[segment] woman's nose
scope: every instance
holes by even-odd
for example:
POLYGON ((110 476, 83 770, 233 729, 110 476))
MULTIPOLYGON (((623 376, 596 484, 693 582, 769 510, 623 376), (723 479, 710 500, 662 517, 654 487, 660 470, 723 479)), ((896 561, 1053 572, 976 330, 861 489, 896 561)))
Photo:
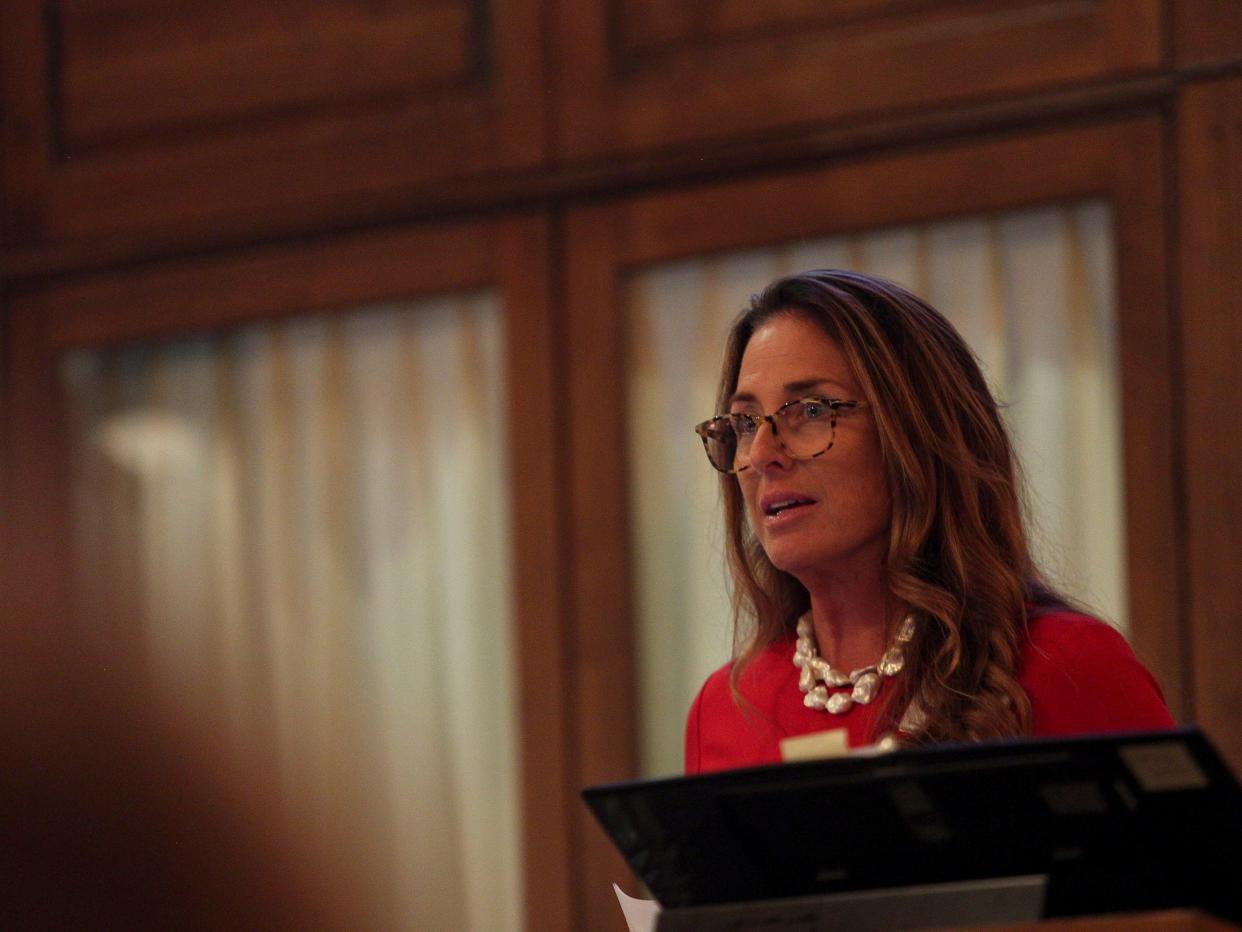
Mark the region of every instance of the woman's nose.
POLYGON ((782 445, 772 422, 765 420, 758 428, 752 441, 749 458, 751 467, 757 469, 764 469, 770 464, 778 463, 782 465, 788 465, 790 458, 782 445))

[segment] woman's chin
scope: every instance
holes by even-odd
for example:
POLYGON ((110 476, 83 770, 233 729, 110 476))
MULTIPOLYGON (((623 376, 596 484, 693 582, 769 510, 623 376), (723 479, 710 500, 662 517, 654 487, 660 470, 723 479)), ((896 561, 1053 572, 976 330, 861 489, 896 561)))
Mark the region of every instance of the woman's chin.
POLYGON ((798 578, 812 572, 817 563, 821 562, 820 555, 812 552, 806 547, 800 547, 789 541, 778 541, 765 546, 765 552, 769 561, 774 567, 783 572, 798 578))
POLYGON ((770 563, 779 570, 794 577, 809 588, 812 581, 830 578, 867 578, 884 566, 887 547, 887 533, 851 546, 825 547, 823 541, 799 541, 790 536, 781 539, 764 541, 764 549, 770 563))

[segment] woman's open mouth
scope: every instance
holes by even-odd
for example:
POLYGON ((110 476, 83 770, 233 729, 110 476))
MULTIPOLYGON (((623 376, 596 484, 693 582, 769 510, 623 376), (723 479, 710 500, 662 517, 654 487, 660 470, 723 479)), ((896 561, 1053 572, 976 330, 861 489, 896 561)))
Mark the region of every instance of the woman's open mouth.
POLYGON ((760 508, 766 523, 787 519, 816 503, 816 499, 797 493, 770 493, 763 497, 760 503, 760 508))

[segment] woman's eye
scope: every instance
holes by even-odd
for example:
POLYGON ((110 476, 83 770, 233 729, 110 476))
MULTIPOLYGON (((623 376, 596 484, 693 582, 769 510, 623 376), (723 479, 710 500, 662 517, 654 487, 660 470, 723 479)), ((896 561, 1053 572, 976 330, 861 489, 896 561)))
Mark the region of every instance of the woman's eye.
POLYGON ((825 403, 817 400, 808 400, 801 403, 801 416, 810 420, 818 419, 828 412, 829 408, 825 403))
POLYGON ((748 435, 755 432, 755 426, 752 420, 747 416, 743 414, 734 414, 732 417, 733 425, 735 432, 740 435, 748 435))

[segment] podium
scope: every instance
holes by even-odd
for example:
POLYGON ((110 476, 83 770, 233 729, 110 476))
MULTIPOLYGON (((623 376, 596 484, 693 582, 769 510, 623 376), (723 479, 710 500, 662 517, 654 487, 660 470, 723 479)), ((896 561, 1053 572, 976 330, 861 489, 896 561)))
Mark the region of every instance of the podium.
POLYGON ((944 904, 944 913, 953 917, 947 924, 941 922, 934 909, 923 911, 929 902, 916 896, 905 899, 903 891, 881 890, 874 901, 860 898, 847 906, 835 897, 803 898, 787 902, 766 901, 675 909, 662 913, 656 932, 719 932, 755 929, 782 930, 846 930, 864 932, 869 930, 926 929, 935 932, 1003 932, 1211 932, 1242 932, 1242 926, 1199 910, 1169 910, 1062 918, 999 921, 996 917, 1016 907, 1020 911, 1039 910, 1039 903, 1019 895, 1009 903, 995 892, 980 897, 955 885, 947 885, 942 895, 956 902, 944 904))
POLYGON ((1162 732, 945 746, 587 788, 584 798, 621 852, 663 905, 658 930, 845 929, 854 932, 907 928, 1220 929, 1242 920, 1242 790, 1201 731, 1189 728, 1162 732))
POLYGON ((1131 932, 1233 932, 1242 928, 1235 924, 1203 912, 1194 910, 1170 910, 1166 911, 1048 920, 1032 923, 980 926, 973 927, 973 932, 1053 932, 1117 932, 1120 928, 1131 932))

